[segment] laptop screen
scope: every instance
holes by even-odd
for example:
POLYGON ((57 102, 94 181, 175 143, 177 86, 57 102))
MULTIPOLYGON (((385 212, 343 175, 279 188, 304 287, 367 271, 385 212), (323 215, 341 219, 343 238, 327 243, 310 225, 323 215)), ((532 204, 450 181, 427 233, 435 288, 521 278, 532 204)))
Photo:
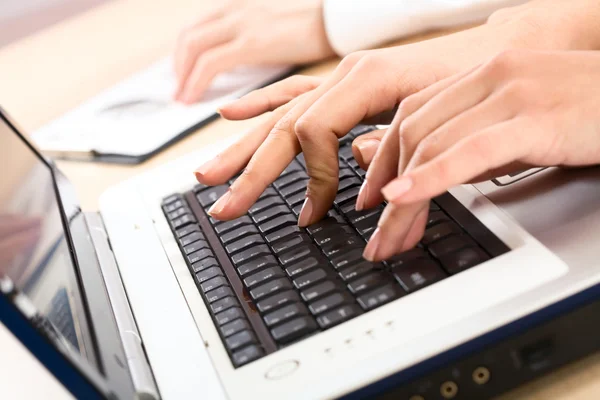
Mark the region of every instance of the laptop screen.
POLYGON ((98 368, 82 295, 61 214, 53 174, 49 166, 37 156, 4 120, 0 118, 0 158, 4 170, 0 182, 0 278, 8 279, 26 298, 36 311, 36 315, 47 324, 69 352, 77 353, 98 368))

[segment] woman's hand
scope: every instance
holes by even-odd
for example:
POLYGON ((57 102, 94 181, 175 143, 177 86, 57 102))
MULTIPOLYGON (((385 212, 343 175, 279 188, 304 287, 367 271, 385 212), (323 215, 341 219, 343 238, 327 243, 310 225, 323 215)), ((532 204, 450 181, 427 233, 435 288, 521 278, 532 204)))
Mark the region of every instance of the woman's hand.
POLYGON ((488 179, 533 166, 586 166, 600 163, 600 55, 596 52, 551 52, 509 51, 501 54, 474 70, 446 79, 404 100, 369 169, 356 206, 367 208, 381 203, 381 192, 389 202, 365 251, 365 257, 370 260, 382 260, 416 245, 424 232, 429 200, 458 184, 488 179), (393 181, 390 172, 397 177, 393 181))
MULTIPOLYGON (((234 145, 196 171, 196 177, 202 183, 210 185, 222 184, 244 168, 244 173, 231 185, 230 189, 211 209, 211 215, 218 219, 232 219, 244 214, 271 182, 275 180, 288 164, 300 151, 304 151, 309 177, 306 202, 299 217, 299 224, 305 226, 317 221, 328 211, 336 194, 338 182, 338 139, 361 121, 391 110, 404 98, 444 78, 479 64, 504 49, 547 45, 560 46, 548 38, 548 29, 525 19, 496 22, 444 37, 405 46, 355 53, 345 58, 330 77, 323 79, 294 77, 253 93, 221 109, 221 114, 228 119, 245 119, 269 111, 273 111, 266 121, 252 131, 239 143, 234 145)), ((566 46, 565 32, 561 32, 561 45, 566 46)), ((393 174, 388 176, 388 181, 397 175, 393 174)))
POLYGON ((225 5, 204 16, 192 26, 184 30, 179 39, 175 53, 175 70, 178 82, 175 98, 185 103, 192 103, 200 99, 203 93, 213 79, 218 73, 230 70, 239 65, 291 64, 312 62, 334 55, 327 39, 322 16, 322 0, 298 0, 289 2, 269 0, 229 0, 225 5))

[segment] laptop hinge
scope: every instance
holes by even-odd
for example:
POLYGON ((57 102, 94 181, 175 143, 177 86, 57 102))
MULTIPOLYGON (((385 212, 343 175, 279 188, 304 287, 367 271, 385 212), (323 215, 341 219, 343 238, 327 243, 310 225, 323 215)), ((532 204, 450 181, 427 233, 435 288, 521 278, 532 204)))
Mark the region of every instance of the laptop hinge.
POLYGON ((100 213, 84 213, 93 244, 95 248, 102 275, 124 349, 136 394, 139 399, 160 399, 150 365, 145 353, 142 340, 137 327, 118 268, 100 213))

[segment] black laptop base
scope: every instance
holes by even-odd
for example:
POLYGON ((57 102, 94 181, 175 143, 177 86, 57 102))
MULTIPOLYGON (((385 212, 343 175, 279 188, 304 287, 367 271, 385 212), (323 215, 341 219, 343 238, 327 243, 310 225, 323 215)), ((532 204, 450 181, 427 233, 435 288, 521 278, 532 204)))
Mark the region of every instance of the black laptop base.
POLYGON ((455 348, 417 365, 346 396, 345 399, 365 399, 395 400, 406 399, 410 400, 453 399, 479 400, 492 398, 539 377, 569 363, 588 356, 600 349, 600 284, 584 291, 455 348))

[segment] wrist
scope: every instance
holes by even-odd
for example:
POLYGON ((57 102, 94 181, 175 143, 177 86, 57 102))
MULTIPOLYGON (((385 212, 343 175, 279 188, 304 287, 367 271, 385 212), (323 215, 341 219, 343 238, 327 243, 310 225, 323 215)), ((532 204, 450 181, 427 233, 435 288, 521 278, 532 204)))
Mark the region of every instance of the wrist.
POLYGON ((503 25, 513 34, 517 47, 551 50, 593 50, 600 49, 600 26, 597 22, 600 18, 600 3, 594 1, 584 0, 557 1, 549 0, 536 0, 521 6, 505 9, 492 14, 488 20, 488 25, 503 25))

